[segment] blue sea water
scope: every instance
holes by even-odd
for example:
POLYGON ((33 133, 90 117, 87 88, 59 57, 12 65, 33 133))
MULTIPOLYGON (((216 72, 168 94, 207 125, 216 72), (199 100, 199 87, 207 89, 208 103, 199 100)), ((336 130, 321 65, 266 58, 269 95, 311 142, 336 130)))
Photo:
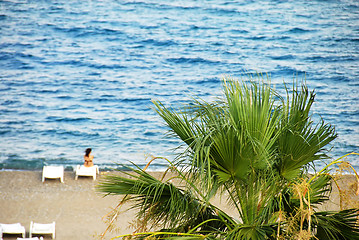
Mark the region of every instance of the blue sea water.
MULTIPOLYGON (((84 148, 91 147, 95 156, 95 163, 104 168, 131 161, 140 165, 146 164, 146 155, 152 155, 173 159, 172 150, 179 142, 165 138, 166 128, 152 109, 151 99, 161 100, 168 105, 179 106, 195 95, 210 101, 221 94, 221 78, 226 75, 237 79, 245 72, 266 72, 270 74, 273 84, 280 86, 283 81, 291 83, 294 77, 302 78, 306 77, 309 88, 316 89, 317 96, 313 114, 336 126, 339 137, 332 146, 331 157, 336 158, 353 151, 359 151, 359 2, 354 0, 281 1, 277 0, 253 1, 202 0, 127 0, 71 0, 0 0, 0 169, 41 169, 43 165, 57 165, 72 166, 83 163, 84 148)), ((152 168, 161 170, 167 163, 163 160, 157 160, 152 168)), ((358 169, 359 157, 350 157, 349 161, 358 169)))

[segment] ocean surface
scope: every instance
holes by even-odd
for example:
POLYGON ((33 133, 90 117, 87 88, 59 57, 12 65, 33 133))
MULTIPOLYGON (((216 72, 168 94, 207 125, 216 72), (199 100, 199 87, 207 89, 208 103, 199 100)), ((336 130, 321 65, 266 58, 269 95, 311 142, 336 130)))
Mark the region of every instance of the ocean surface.
MULTIPOLYGON (((173 149, 180 143, 165 137, 166 129, 160 119, 151 108, 153 99, 162 101, 167 105, 178 107, 195 95, 209 101, 221 95, 221 79, 225 76, 240 78, 243 73, 264 72, 270 74, 273 84, 281 91, 283 82, 291 83, 294 78, 305 79, 310 89, 315 89, 317 94, 313 112, 316 120, 321 116, 326 122, 335 125, 339 137, 332 146, 331 155, 334 159, 350 152, 359 152, 359 0, 278 1, 174 0, 141 0, 137 1, 115 0, 0 0, 0 169, 41 169, 43 165, 63 165, 68 168, 82 163, 85 148, 92 147, 96 163, 102 168, 116 167, 116 163, 127 163, 131 161, 141 166, 147 163, 149 155, 174 159, 173 149)), ((157 160, 150 166, 155 170, 162 170, 166 165, 166 160, 157 160)), ((348 157, 350 162, 359 170, 359 157, 348 157)))

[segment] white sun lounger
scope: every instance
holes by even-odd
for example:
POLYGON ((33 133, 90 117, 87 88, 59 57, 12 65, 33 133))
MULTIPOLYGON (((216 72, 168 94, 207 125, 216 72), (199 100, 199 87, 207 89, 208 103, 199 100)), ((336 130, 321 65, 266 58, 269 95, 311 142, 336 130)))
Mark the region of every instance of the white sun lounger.
POLYGON ((22 234, 22 237, 25 237, 25 227, 23 226, 19 223, 15 223, 13 224, 0 224, 0 239, 2 239, 3 235, 3 233, 10 234, 22 234))
POLYGON ((99 169, 97 165, 95 165, 91 167, 86 167, 83 165, 77 165, 75 171, 76 177, 75 175, 75 180, 79 179, 78 178, 78 176, 92 176, 94 181, 95 179, 96 181, 96 174, 99 174, 99 169))
POLYGON ((32 220, 30 224, 29 236, 31 239, 33 233, 34 234, 52 234, 52 239, 55 239, 55 222, 47 224, 35 223, 32 220))
POLYGON ((45 180, 45 178, 49 178, 53 179, 60 178, 60 180, 63 184, 64 180, 64 167, 62 166, 44 166, 43 169, 42 178, 42 182, 46 181, 45 180))

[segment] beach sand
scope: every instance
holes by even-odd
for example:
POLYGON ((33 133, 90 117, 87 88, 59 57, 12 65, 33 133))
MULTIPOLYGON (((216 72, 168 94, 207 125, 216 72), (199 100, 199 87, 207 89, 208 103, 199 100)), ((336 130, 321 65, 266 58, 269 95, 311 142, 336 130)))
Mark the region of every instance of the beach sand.
MULTIPOLYGON (((41 223, 47 223, 56 222, 56 240, 73 240, 100 239, 99 235, 105 231, 106 227, 103 217, 109 213, 121 201, 121 196, 111 196, 103 197, 103 195, 94 191, 94 187, 98 181, 107 172, 102 172, 98 179, 93 181, 91 177, 81 177, 76 181, 74 172, 65 172, 64 183, 61 183, 59 179, 46 179, 44 183, 41 182, 41 171, 0 171, 0 223, 21 223, 26 229, 28 237, 30 221, 41 223)), ((130 222, 134 219, 134 212, 122 212, 116 223, 119 233, 106 232, 105 239, 110 239, 120 234, 132 233, 132 229, 128 227, 130 222)), ((339 195, 335 186, 329 203, 321 207, 324 210, 339 210, 339 195)), ((357 188, 353 184, 355 180, 355 176, 346 176, 341 183, 344 189, 357 188)), ((225 204, 224 200, 218 198, 214 200, 214 204, 222 207, 226 212, 231 212, 231 208, 225 204)), ((11 239, 15 239, 20 236, 5 235, 4 240, 11 239)), ((354 201, 358 202, 358 197, 353 195, 354 201)), ((45 239, 51 239, 51 235, 47 235, 45 239)), ((158 175, 161 173, 153 173, 158 175)))
MULTIPOLYGON (((30 222, 47 223, 56 222, 56 240, 72 240, 99 239, 97 236, 106 229, 106 225, 102 219, 114 207, 118 204, 120 197, 115 196, 103 197, 103 195, 95 192, 94 187, 98 180, 93 181, 91 177, 80 177, 76 181, 74 172, 65 172, 63 184, 59 179, 46 179, 44 183, 41 182, 42 172, 38 171, 2 171, 0 174, 0 223, 14 223, 19 222, 25 227, 28 235, 30 222)), ((128 213, 121 215, 121 233, 131 233, 124 223, 133 217, 128 213)), ((8 235, 3 239, 16 239, 8 235)), ((108 234, 106 239, 108 239, 116 234, 108 234)), ((44 239, 51 239, 50 234, 44 239)))

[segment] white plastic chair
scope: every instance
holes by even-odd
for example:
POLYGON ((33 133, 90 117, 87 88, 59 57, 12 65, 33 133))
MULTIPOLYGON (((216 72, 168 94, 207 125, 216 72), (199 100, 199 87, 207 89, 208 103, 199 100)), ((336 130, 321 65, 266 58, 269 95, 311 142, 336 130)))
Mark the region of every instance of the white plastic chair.
POLYGON ((53 179, 60 178, 60 180, 63 184, 64 180, 64 167, 62 166, 44 166, 43 169, 42 178, 42 182, 46 181, 45 180, 45 178, 49 178, 53 179))
POLYGON ((3 233, 10 234, 22 234, 22 237, 25 237, 25 227, 23 226, 19 223, 15 223, 13 224, 0 224, 0 239, 2 239, 3 235, 3 233))
POLYGON ((92 176, 94 181, 95 179, 96 181, 96 174, 99 174, 99 169, 97 165, 95 165, 91 167, 87 167, 83 165, 77 165, 75 171, 76 177, 75 175, 75 180, 79 179, 78 178, 78 176, 92 176))
POLYGON ((34 234, 52 234, 52 239, 55 239, 55 222, 47 224, 35 223, 32 220, 30 224, 29 236, 31 239, 33 233, 34 234))

